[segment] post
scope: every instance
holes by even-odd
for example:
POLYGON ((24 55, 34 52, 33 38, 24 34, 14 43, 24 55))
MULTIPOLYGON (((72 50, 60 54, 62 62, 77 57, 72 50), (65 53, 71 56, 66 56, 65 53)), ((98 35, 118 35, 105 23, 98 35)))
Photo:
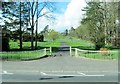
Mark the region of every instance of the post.
POLYGON ((44 54, 46 55, 46 47, 44 50, 44 54))
POLYGON ((70 45, 70 56, 72 56, 72 50, 70 45))
POLYGON ((50 55, 52 55, 52 47, 50 47, 50 55))
POLYGON ((78 56, 77 53, 77 48, 75 48, 75 56, 77 57, 78 56))

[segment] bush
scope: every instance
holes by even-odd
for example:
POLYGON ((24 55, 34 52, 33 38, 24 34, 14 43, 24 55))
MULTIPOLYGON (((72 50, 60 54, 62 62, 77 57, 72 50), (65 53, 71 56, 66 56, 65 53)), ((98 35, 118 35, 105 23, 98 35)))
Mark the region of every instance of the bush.
POLYGON ((109 54, 108 49, 106 48, 100 48, 100 52, 101 50, 100 54, 103 56, 108 56, 109 54))

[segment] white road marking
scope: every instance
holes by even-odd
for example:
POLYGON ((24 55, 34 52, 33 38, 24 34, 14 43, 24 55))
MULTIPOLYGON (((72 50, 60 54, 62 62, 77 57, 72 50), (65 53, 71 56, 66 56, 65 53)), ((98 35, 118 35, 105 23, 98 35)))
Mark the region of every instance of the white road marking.
POLYGON ((47 75, 47 74, 43 72, 39 72, 43 75, 47 75))
POLYGON ((97 75, 99 74, 93 75, 87 75, 83 73, 78 72, 78 74, 82 74, 84 76, 106 76, 104 75, 97 75))
POLYGON ((12 73, 10 73, 6 71, 4 71, 1 73, 0 74, 12 75, 14 74, 12 73))
POLYGON ((47 76, 105 76, 103 75, 87 75, 83 73, 78 72, 78 74, 82 74, 81 75, 77 75, 69 74, 48 74, 44 72, 40 72, 42 75, 47 76))
POLYGON ((77 73, 82 75, 85 76, 86 74, 78 72, 77 73))
MULTIPOLYGON (((67 73, 76 73, 80 72, 85 73, 83 72, 91 73, 95 73, 93 72, 98 73, 118 73, 118 71, 64 71, 60 70, 62 71, 39 71, 42 72, 46 72, 47 74, 47 72, 51 73, 49 72, 54 73, 64 73, 62 72, 67 73)), ((120 72, 119 71, 119 73, 120 73, 120 72)))
MULTIPOLYGON (((30 73, 31 71, 32 73, 41 73, 41 75, 48 75, 48 76, 105 76, 106 75, 100 74, 100 73, 103 73, 104 72, 106 73, 107 72, 107 73, 120 73, 120 72, 117 72, 117 71, 63 71, 63 70, 58 70, 58 71, 57 70, 55 71, 55 70, 52 71, 52 70, 51 71, 39 71, 39 70, 16 70, 16 71, 14 71, 14 72, 25 72, 25 73, 30 73), (96 73, 96 72, 99 73, 99 74, 93 74, 96 73), (49 72, 50 74, 48 74, 49 72), (87 74, 85 74, 86 72, 87 74), (63 73, 61 74, 61 73, 63 73), (99 72, 100 72, 100 73, 99 72), (75 74, 75 75, 74 75, 75 74)), ((10 72, 13 72, 13 70, 10 70, 8 72, 6 70, 3 71, 0 74, 7 74, 7 75, 11 75, 15 73, 10 73, 10 72)))

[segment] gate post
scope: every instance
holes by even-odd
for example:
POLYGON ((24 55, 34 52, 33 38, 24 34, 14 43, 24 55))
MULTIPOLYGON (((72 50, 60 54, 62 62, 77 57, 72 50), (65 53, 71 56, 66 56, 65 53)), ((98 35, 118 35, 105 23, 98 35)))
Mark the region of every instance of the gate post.
POLYGON ((46 51, 46 47, 44 50, 44 54, 47 55, 46 51))
POLYGON ((77 58, 77 48, 75 48, 75 55, 77 58))
POLYGON ((50 55, 52 55, 52 47, 50 47, 50 55))

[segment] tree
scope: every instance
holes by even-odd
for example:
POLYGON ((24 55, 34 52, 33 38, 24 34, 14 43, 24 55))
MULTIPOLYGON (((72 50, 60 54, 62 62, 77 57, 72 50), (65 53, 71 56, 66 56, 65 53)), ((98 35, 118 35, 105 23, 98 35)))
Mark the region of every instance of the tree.
POLYGON ((118 33, 119 29, 116 23, 116 20, 118 20, 118 3, 116 2, 91 2, 85 1, 87 2, 87 6, 82 10, 86 12, 85 15, 86 16, 82 19, 81 24, 76 30, 77 34, 83 37, 83 39, 86 34, 88 38, 95 44, 96 48, 97 49, 98 49, 105 46, 106 45, 112 42, 114 44, 112 45, 118 46, 119 44, 118 33), (84 34, 80 34, 84 32, 83 31, 85 31, 88 33, 84 34), (83 24, 86 27, 82 28, 83 24), (77 31, 79 31, 78 33, 77 31))
POLYGON ((89 32, 89 31, 87 27, 87 24, 83 25, 82 23, 75 31, 77 38, 86 40, 90 40, 89 37, 90 39, 89 32))
POLYGON ((41 30, 41 34, 44 35, 45 38, 48 38, 49 29, 49 25, 46 25, 44 29, 43 30, 42 32, 41 30))
POLYGON ((13 30, 17 31, 15 30, 19 30, 18 34, 19 34, 20 45, 20 49, 22 49, 22 35, 25 30, 29 28, 26 27, 30 26, 31 28, 31 49, 34 49, 33 40, 34 42, 34 35, 35 25, 36 27, 36 43, 35 47, 37 47, 37 39, 38 23, 38 18, 43 17, 41 16, 49 17, 49 13, 50 13, 54 10, 53 9, 52 3, 48 2, 41 2, 35 1, 37 2, 19 2, 21 3, 17 2, 3 2, 2 5, 3 6, 2 9, 2 18, 4 18, 4 27, 13 31, 13 30), (49 12, 42 13, 40 12, 42 12, 44 8, 50 9, 49 10, 49 12))
MULTIPOLYGON (((37 45, 38 33, 37 35, 38 27, 38 19, 36 21, 36 32, 35 43, 35 47, 37 50, 37 45)), ((36 8, 37 12, 36 18, 38 18, 38 4, 38 0, 37 0, 36 4, 36 8)))
MULTIPOLYGON (((28 2, 29 10, 29 24, 31 27, 31 49, 34 49, 34 44, 33 46, 34 38, 33 40, 34 34, 34 29, 35 25, 38 26, 36 24, 39 18, 43 16, 47 17, 48 18, 52 17, 48 15, 50 14, 49 13, 53 12, 54 9, 52 3, 51 3, 47 1, 45 2, 37 2, 39 3, 35 2, 28 2), (50 11, 43 13, 41 13, 45 7, 46 8, 50 11), (37 18, 34 17, 37 15, 37 18)), ((36 28, 36 36, 37 36, 37 26, 36 28)), ((37 45, 37 41, 36 39, 36 43, 37 45)), ((36 38, 37 38, 37 37, 36 37, 36 38)))
POLYGON ((20 37, 19 35, 20 41, 20 50, 22 50, 22 27, 21 29, 22 24, 21 23, 22 23, 21 18, 21 1, 20 3, 20 35, 19 33, 20 37))
POLYGON ((65 36, 69 35, 68 34, 68 29, 66 29, 65 32, 65 36))
MULTIPOLYGON (((118 20, 119 16, 118 14, 120 13, 118 13, 119 3, 117 2, 113 2, 109 3, 105 3, 107 4, 106 7, 106 12, 107 10, 106 15, 106 21, 105 19, 106 23, 106 42, 108 43, 112 43, 114 47, 115 46, 119 46, 119 41, 118 43, 119 39, 118 36, 119 28, 117 23, 115 22, 118 20)), ((105 7, 104 8, 105 10, 105 7)))
POLYGON ((2 51, 8 51, 10 49, 9 44, 9 33, 10 31, 5 28, 2 28, 2 37, 1 36, 0 38, 2 38, 2 47, 2 51))
POLYGON ((59 38, 59 33, 53 30, 52 29, 49 33, 49 36, 53 41, 59 38))
POLYGON ((28 22, 28 15, 27 10, 28 10, 26 6, 25 7, 26 3, 25 1, 25 3, 21 2, 20 3, 16 2, 3 2, 2 5, 2 17, 4 21, 4 28, 6 28, 12 31, 17 31, 18 36, 19 34, 20 45, 20 49, 22 49, 22 33, 26 27, 28 23, 27 20, 28 22))
POLYGON ((71 29, 69 31, 69 36, 73 37, 77 37, 76 36, 75 28, 71 27, 71 29))
POLYGON ((103 24, 104 20, 104 16, 102 7, 100 2, 90 2, 89 1, 88 6, 83 10, 86 11, 86 19, 85 17, 82 21, 82 24, 86 25, 84 24, 88 25, 89 35, 90 35, 90 39, 95 45, 95 47, 97 50, 100 49, 100 48, 105 46, 105 39, 104 26, 104 22, 103 24))

